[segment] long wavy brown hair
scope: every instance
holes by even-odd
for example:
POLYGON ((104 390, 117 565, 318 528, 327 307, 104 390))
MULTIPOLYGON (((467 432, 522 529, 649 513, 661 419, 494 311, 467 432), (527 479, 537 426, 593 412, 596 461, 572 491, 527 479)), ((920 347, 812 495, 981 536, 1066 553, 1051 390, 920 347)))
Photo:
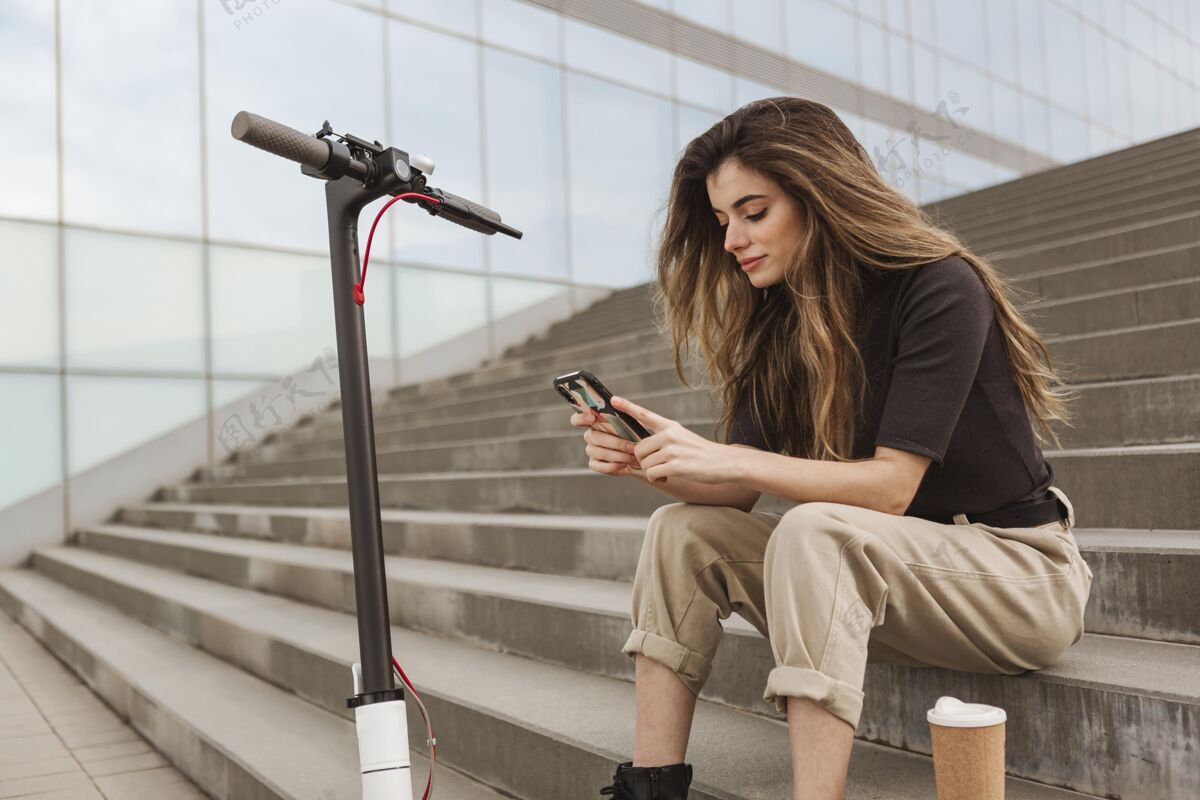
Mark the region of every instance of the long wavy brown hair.
POLYGON ((1050 422, 1071 423, 1066 403, 1073 397, 1056 375, 1042 338, 1022 317, 1011 298, 1024 294, 884 179, 843 121, 826 105, 792 96, 754 101, 730 114, 689 143, 673 172, 662 239, 657 252, 657 284, 651 288, 658 324, 671 333, 677 377, 691 389, 683 369, 691 338, 698 342, 713 393, 722 395, 724 409, 717 426, 718 441, 725 441, 742 398, 749 398, 755 424, 765 431, 760 409, 775 423, 775 450, 786 455, 825 460, 850 460, 865 391, 865 364, 855 340, 863 299, 863 264, 886 270, 906 270, 956 255, 971 265, 991 295, 1008 362, 1040 441, 1060 442, 1050 422), (762 291, 743 277, 734 255, 724 249, 724 233, 712 211, 705 180, 731 158, 747 169, 774 180, 798 207, 804 231, 795 252, 785 259, 783 282, 762 291))

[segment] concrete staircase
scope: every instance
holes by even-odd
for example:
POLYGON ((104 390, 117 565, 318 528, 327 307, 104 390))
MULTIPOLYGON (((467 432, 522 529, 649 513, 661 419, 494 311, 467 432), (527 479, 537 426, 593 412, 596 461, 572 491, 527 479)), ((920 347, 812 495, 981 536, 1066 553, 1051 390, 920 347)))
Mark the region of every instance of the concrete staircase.
MULTIPOLYGON (((1200 797, 1200 200, 1200 131, 1192 131, 945 201, 930 210, 1040 300, 1029 307, 1057 359, 1073 363, 1079 425, 1063 431, 1065 450, 1046 451, 1078 512, 1077 539, 1095 575, 1083 639, 1053 668, 1015 677, 871 665, 847 794, 851 798, 931 798, 933 787, 925 710, 943 693, 1007 708, 1009 798, 1200 797)), ((431 709, 439 744, 435 798, 593 798, 632 749, 632 661, 619 650, 629 631, 630 587, 648 514, 671 498, 634 480, 591 474, 569 410, 549 387, 552 375, 585 366, 619 392, 712 438, 714 410, 708 392, 679 389, 665 339, 656 330, 644 286, 623 290, 473 372, 401 388, 376 401, 375 417, 394 651, 431 709)), ((219 798, 357 798, 359 785, 352 719, 344 707, 357 646, 340 421, 336 408, 183 485, 164 487, 153 500, 124 508, 109 523, 78 529, 71 545, 36 551, 30 568, 0 573, 0 606, 30 630, 205 790, 219 798)), ((772 658, 767 642, 735 615, 697 710, 688 760, 696 765, 693 798, 788 798, 791 774, 785 721, 760 699, 772 658)), ((416 797, 425 784, 424 727, 409 703, 416 797)), ((763 496, 758 508, 783 511, 791 504, 763 496)))

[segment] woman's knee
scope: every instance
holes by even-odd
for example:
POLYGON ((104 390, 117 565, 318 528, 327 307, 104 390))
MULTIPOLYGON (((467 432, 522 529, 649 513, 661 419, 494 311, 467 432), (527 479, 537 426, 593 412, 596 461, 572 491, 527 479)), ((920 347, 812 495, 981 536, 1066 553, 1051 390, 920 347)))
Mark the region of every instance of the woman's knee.
POLYGON ((728 522, 721 519, 730 509, 724 507, 680 502, 661 506, 652 513, 647 526, 646 543, 643 554, 677 563, 681 561, 702 561, 706 563, 724 552, 724 544, 731 535, 736 536, 736 532, 728 522))
POLYGON ((836 558, 848 542, 862 535, 862 531, 841 522, 839 518, 840 504, 825 502, 810 502, 797 505, 785 512, 772 533, 767 546, 766 560, 770 561, 782 554, 802 565, 820 562, 828 558, 836 558))

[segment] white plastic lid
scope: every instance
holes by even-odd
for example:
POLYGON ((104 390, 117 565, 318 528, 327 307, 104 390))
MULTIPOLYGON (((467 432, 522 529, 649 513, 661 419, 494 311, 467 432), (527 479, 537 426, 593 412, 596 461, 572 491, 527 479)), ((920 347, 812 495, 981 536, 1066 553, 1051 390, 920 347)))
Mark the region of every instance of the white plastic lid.
POLYGON ((927 712, 927 722, 948 727, 986 727, 1006 722, 1006 712, 1001 708, 985 704, 965 703, 953 697, 943 696, 936 702, 935 707, 927 712))

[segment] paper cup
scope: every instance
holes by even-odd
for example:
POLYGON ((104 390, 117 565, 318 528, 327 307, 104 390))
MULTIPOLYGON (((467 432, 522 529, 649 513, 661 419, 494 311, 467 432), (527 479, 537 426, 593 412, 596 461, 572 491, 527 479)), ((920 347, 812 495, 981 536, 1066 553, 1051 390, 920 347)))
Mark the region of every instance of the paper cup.
POLYGON ((982 704, 964 703, 952 697, 944 696, 926 714, 930 724, 937 800, 1003 800, 1005 792, 1005 740, 1006 712, 1001 708, 982 704))

